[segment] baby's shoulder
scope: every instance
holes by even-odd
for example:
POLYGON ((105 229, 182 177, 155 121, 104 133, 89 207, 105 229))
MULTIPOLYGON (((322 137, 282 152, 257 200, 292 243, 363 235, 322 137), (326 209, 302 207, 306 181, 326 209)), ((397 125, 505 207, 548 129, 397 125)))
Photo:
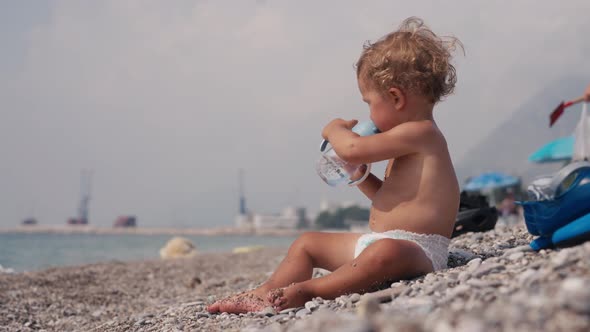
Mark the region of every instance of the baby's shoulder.
POLYGON ((417 151, 429 154, 446 150, 447 144, 446 140, 442 133, 434 121, 425 120, 423 121, 411 121, 401 124, 395 128, 399 130, 399 135, 407 137, 416 145, 420 147, 417 151))
POLYGON ((418 138, 421 140, 439 140, 442 138, 444 139, 441 132, 435 123, 435 122, 428 120, 424 120, 422 121, 411 121, 403 123, 394 128, 400 133, 412 137, 418 138))

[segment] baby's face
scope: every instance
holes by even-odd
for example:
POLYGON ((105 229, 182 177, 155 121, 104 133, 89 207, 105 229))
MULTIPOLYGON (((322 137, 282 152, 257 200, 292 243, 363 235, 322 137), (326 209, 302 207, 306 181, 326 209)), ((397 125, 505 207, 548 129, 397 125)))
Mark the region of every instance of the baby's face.
POLYGON ((380 131, 383 132, 387 131, 396 126, 402 122, 394 106, 394 104, 391 98, 372 86, 372 84, 367 84, 362 81, 364 80, 359 80, 359 89, 362 96, 362 100, 368 104, 370 111, 370 118, 380 131))

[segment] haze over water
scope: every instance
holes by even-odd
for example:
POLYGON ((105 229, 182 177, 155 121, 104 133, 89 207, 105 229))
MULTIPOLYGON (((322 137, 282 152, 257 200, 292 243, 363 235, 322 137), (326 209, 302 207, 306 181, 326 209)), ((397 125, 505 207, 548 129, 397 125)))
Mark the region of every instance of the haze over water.
MULTIPOLYGON (((0 227, 13 227, 26 217, 36 217, 42 225, 62 225, 75 214, 79 198, 79 174, 82 169, 94 170, 89 220, 92 225, 107 227, 120 215, 137 215, 139 227, 209 227, 230 225, 238 209, 238 168, 244 169, 247 206, 252 211, 265 214, 277 213, 287 206, 301 205, 316 213, 322 200, 369 202, 352 188, 329 188, 315 173, 321 128, 335 117, 365 119, 369 114, 359 95, 353 66, 366 40, 376 40, 411 15, 421 16, 436 33, 456 35, 465 45, 465 54, 456 53, 458 84, 455 93, 436 107, 435 118, 448 140, 450 151, 457 167, 478 143, 551 82, 577 75, 590 76, 589 0, 558 2, 525 0, 512 2, 508 11, 505 2, 427 1, 398 3, 389 0, 363 1, 177 1, 173 4, 156 1, 34 1, 0 2, 0 157, 0 227)), ((560 100, 544 106, 539 112, 549 112, 560 100)), ((520 134, 536 135, 534 129, 520 134)))
MULTIPOLYGON (((78 265, 109 261, 133 261, 149 259, 159 259, 159 251, 171 237, 170 235, 113 235, 65 234, 0 234, 0 264, 5 268, 11 268, 19 272, 37 270, 50 267, 78 265)), ((196 247, 198 251, 203 253, 222 252, 231 252, 233 248, 243 246, 261 245, 269 247, 276 247, 287 248, 295 238, 294 236, 268 236, 221 235, 217 236, 186 236, 196 247)))

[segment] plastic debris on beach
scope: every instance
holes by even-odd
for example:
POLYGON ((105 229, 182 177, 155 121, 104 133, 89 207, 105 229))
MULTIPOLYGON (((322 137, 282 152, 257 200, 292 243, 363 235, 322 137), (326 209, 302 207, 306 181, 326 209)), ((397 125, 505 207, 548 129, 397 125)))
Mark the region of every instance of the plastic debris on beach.
POLYGON ((181 258, 194 257, 197 253, 195 246, 191 241, 185 238, 181 237, 174 237, 168 241, 164 247, 160 249, 160 255, 162 259, 168 259, 181 258))
POLYGON ((237 247, 232 250, 233 253, 247 253, 256 251, 260 250, 264 248, 264 246, 260 245, 254 245, 252 246, 247 246, 237 247))

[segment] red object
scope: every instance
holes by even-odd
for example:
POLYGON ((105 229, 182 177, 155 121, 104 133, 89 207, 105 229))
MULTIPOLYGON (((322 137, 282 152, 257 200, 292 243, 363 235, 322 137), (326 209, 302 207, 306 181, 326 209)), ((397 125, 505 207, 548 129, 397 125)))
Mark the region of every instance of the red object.
POLYGON ((113 225, 115 227, 135 227, 137 226, 136 217, 134 216, 119 216, 115 221, 113 225))
POLYGON ((559 118, 563 113, 565 108, 565 103, 563 102, 561 102, 558 106, 550 115, 550 122, 549 127, 552 127, 553 125, 559 118))
POLYGON ((580 97, 578 98, 570 101, 564 102, 562 101, 557 107, 550 115, 550 123, 549 127, 552 127, 555 122, 560 118, 566 108, 573 105, 578 103, 584 100, 584 97, 580 97))

